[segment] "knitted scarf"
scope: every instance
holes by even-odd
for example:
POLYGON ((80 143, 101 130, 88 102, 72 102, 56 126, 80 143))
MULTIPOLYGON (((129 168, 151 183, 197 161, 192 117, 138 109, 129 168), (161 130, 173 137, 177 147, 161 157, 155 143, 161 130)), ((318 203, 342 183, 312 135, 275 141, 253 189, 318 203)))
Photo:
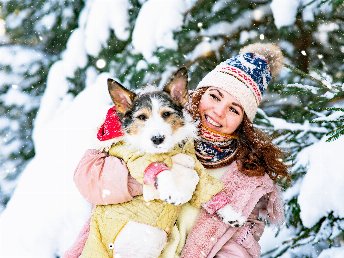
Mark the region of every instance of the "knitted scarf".
POLYGON ((225 166, 232 162, 237 151, 238 144, 238 140, 236 136, 222 134, 214 131, 209 128, 202 126, 199 130, 199 137, 195 141, 195 147, 196 155, 198 159, 202 164, 206 168, 217 168, 225 166))

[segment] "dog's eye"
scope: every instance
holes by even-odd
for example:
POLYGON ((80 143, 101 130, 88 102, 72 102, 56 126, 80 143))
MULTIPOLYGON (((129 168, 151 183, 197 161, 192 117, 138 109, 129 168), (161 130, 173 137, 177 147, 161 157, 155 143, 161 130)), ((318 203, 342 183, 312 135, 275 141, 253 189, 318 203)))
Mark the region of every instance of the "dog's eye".
POLYGON ((166 111, 162 113, 162 117, 165 118, 166 118, 170 117, 172 113, 168 111, 166 111))
POLYGON ((147 116, 143 114, 142 114, 138 116, 137 115, 137 119, 144 121, 147 119, 147 116))

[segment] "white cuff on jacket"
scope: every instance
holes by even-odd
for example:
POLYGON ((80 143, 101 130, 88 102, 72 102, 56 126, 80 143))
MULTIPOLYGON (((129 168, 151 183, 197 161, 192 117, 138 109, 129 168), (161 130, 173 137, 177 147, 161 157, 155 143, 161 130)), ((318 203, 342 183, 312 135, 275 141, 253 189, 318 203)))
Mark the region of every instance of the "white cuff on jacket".
POLYGON ((222 208, 217 211, 218 216, 222 219, 224 223, 228 224, 234 227, 238 227, 243 225, 246 221, 246 218, 239 212, 235 211, 231 205, 229 203, 222 208))

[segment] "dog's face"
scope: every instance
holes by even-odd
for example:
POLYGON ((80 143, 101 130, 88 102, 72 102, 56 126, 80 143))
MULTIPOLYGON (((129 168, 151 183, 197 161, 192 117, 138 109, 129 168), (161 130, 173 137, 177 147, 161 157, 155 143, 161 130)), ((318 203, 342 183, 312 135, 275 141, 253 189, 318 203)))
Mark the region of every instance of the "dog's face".
POLYGON ((135 148, 144 152, 153 153, 163 153, 168 151, 176 145, 190 137, 195 137, 196 128, 190 115, 183 110, 183 105, 187 104, 188 99, 187 86, 187 70, 181 67, 173 76, 163 90, 159 90, 156 88, 137 94, 125 88, 116 81, 109 79, 108 84, 109 92, 119 114, 125 134, 125 140, 135 148))

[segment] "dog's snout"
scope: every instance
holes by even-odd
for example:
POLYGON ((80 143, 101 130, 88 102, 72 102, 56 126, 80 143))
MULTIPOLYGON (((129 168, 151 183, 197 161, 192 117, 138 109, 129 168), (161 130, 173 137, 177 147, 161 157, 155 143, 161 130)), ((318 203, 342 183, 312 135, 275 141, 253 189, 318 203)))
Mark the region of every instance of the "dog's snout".
POLYGON ((163 142, 165 138, 165 136, 157 135, 159 136, 153 136, 151 139, 151 140, 155 145, 159 145, 159 144, 163 143, 163 142))

